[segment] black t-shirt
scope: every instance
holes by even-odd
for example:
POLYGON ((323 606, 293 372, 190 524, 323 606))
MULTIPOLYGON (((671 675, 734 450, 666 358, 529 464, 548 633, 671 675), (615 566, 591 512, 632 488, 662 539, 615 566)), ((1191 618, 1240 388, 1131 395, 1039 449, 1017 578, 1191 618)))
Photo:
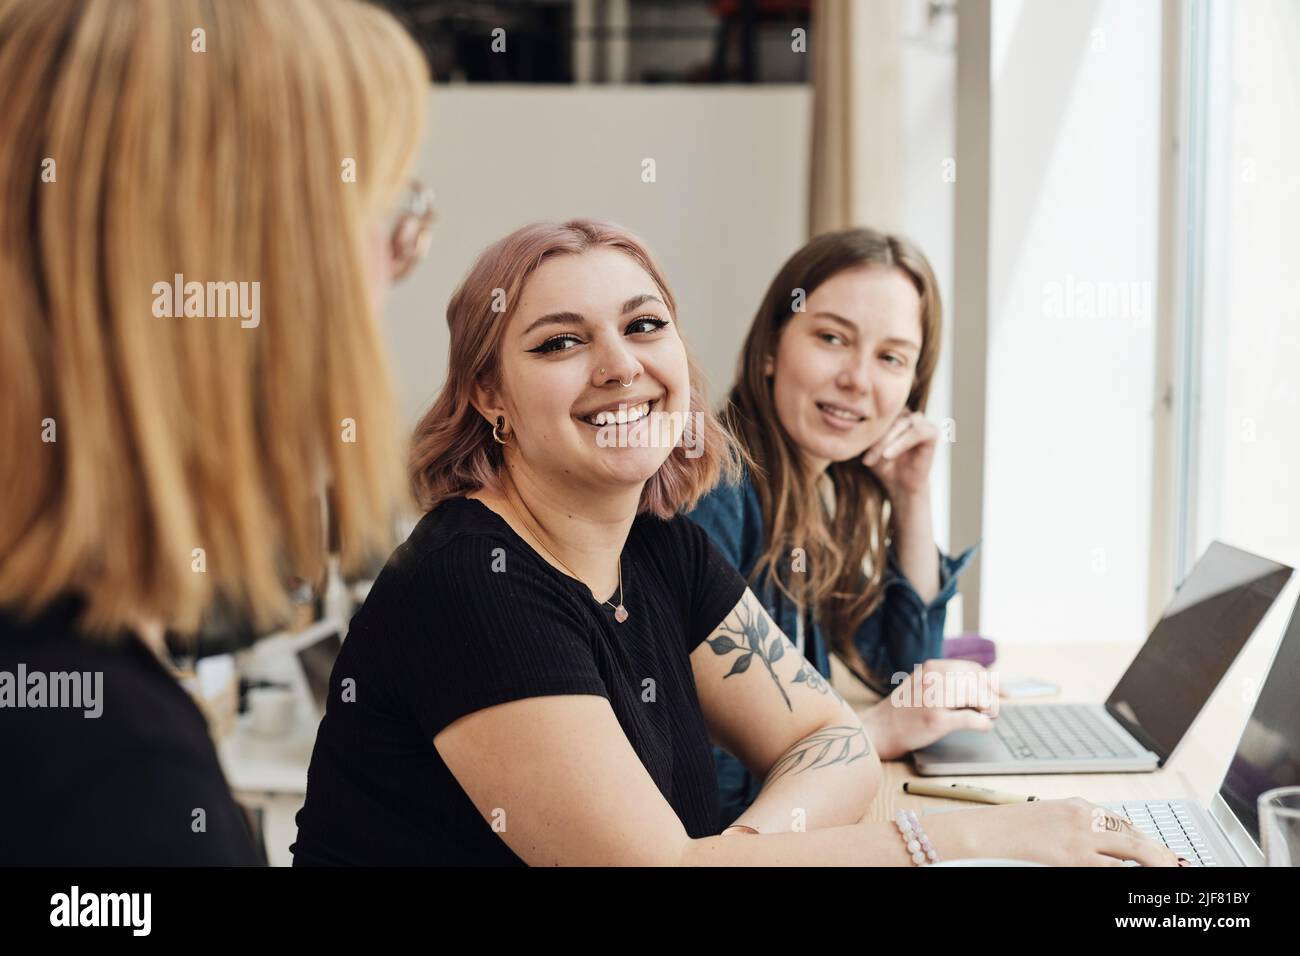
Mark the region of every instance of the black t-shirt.
POLYGON ((170 672, 133 636, 109 645, 79 637, 74 626, 81 604, 70 598, 59 602, 28 623, 0 612, 0 822, 0 866, 258 865, 262 862, 223 775, 203 714, 170 672), (18 693, 28 706, 17 707, 18 693))
POLYGON ((666 521, 646 514, 635 518, 621 560, 628 620, 617 624, 612 607, 596 603, 587 587, 543 561, 497 514, 478 500, 454 497, 424 516, 407 541, 396 550, 355 617, 331 675, 329 697, 310 764, 305 805, 299 813, 294 865, 522 864, 477 810, 439 755, 432 738, 465 714, 513 700, 546 695, 588 694, 606 697, 633 748, 691 837, 717 833, 718 788, 710 744, 688 657, 744 595, 745 583, 696 524, 682 517, 666 521))

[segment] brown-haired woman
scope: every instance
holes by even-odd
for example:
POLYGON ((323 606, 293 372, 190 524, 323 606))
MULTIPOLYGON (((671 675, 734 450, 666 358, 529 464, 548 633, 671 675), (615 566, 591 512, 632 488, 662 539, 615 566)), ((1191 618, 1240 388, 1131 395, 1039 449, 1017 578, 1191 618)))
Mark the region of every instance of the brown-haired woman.
POLYGON ((903 864, 946 856, 1009 856, 1063 863, 1174 862, 1173 854, 1131 830, 1094 828, 1092 807, 1081 801, 1042 802, 930 817, 910 847, 893 823, 860 823, 880 781, 879 761, 854 711, 807 680, 808 666, 701 528, 678 514, 732 468, 729 440, 708 412, 681 334, 672 292, 642 244, 617 226, 581 220, 524 227, 485 251, 449 304, 449 380, 416 431, 412 474, 426 514, 377 579, 336 661, 294 849, 296 864, 903 864), (712 742, 726 748, 767 783, 739 826, 720 836, 712 742))
MULTIPOLYGON (((829 690, 831 653, 877 692, 910 701, 915 666, 934 671, 979 669, 977 665, 941 659, 946 606, 974 549, 953 559, 938 552, 931 522, 929 474, 940 429, 924 415, 941 347, 941 302, 933 270, 922 251, 907 239, 864 228, 820 234, 789 258, 771 282, 749 331, 739 363, 739 377, 721 414, 752 462, 739 481, 721 484, 690 513, 758 593, 765 607, 810 663, 814 683, 829 690)), ((982 710, 944 707, 895 707, 887 697, 862 716, 882 760, 895 758, 957 729, 989 729, 992 701, 987 687, 982 710)), ((756 797, 763 783, 720 748, 716 753, 724 826, 738 817, 756 797)))
POLYGON ((241 864, 259 862, 220 769, 204 719, 170 672, 164 634, 192 635, 216 600, 266 628, 286 616, 286 575, 314 576, 320 566, 319 501, 325 481, 333 485, 343 546, 351 560, 389 548, 393 514, 405 498, 394 410, 373 302, 390 277, 406 269, 415 235, 404 217, 391 250, 385 230, 418 143, 429 85, 420 51, 392 18, 366 3, 336 0, 0 0, 0 286, 6 297, 0 344, 0 626, 0 761, 7 779, 0 791, 0 864, 241 864), (81 707, 53 706, 55 684, 81 690, 81 707), (3 675, 25 679, 6 702, 3 675), (345 442, 342 419, 351 419, 356 442, 345 442))

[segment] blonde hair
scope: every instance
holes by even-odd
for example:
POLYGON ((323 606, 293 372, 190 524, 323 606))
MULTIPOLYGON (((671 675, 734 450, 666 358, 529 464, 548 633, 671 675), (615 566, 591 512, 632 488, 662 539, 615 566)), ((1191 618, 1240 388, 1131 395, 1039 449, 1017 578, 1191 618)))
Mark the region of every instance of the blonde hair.
POLYGON ((395 510, 405 496, 395 412, 366 267, 365 232, 396 197, 418 144, 429 77, 418 47, 386 13, 355 0, 0 0, 0 206, 0 286, 7 298, 0 330, 0 484, 8 498, 0 516, 0 603, 29 615, 65 593, 85 598, 84 629, 107 634, 143 618, 189 634, 216 600, 228 601, 261 628, 280 620, 287 609, 285 573, 315 576, 322 560, 319 495, 330 481, 346 564, 387 548, 395 510), (178 274, 188 281, 259 282, 261 324, 246 329, 238 318, 157 317, 154 285, 178 274), (346 419, 355 423, 355 442, 342 441, 346 419))
MULTIPOLYGON (((595 247, 613 248, 632 258, 654 281, 672 318, 677 321, 676 301, 661 271, 642 242, 621 226, 588 219, 575 219, 563 223, 539 222, 522 227, 484 250, 449 302, 446 316, 450 332, 448 376, 439 395, 415 429, 410 466, 412 485, 418 504, 428 512, 445 499, 494 485, 503 460, 498 445, 491 437, 491 429, 471 403, 476 382, 495 389, 501 384, 500 346, 529 276, 545 261, 555 256, 576 254, 595 247), (493 308, 495 290, 503 290, 508 307, 500 312, 493 308)), ((693 458, 678 444, 644 487, 637 510, 666 518, 692 506, 722 478, 737 479, 742 458, 732 439, 709 408, 703 389, 703 376, 687 350, 690 387, 689 422, 699 421, 700 454, 693 458)))

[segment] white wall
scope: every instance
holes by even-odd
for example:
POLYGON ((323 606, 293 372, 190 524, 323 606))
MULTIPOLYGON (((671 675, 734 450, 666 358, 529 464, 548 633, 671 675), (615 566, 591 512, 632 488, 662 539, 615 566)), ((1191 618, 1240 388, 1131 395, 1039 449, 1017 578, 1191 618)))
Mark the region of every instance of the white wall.
MULTIPOLYGON (((905 0, 900 15, 900 58, 902 194, 899 211, 899 230, 921 245, 935 272, 946 314, 941 355, 926 412, 935 421, 953 417, 951 372, 954 322, 961 318, 953 296, 953 221, 955 184, 944 176, 945 162, 955 156, 955 17, 947 14, 932 22, 927 17, 928 0, 905 0)), ((951 449, 947 443, 938 445, 931 480, 936 538, 942 548, 964 549, 975 542, 949 542, 951 449)), ((959 615, 950 611, 950 619, 956 621, 959 615)))
POLYGON ((987 432, 981 629, 995 639, 1013 642, 1141 639, 1144 635, 1149 528, 1160 101, 1160 4, 1112 0, 1060 2, 993 0, 992 158, 987 432), (1137 293, 1127 304, 1117 296, 1137 293))
POLYGON ((683 332, 706 372, 714 406, 731 385, 742 340, 768 282, 782 262, 805 241, 811 92, 804 86, 765 86, 761 88, 473 86, 440 86, 431 93, 428 133, 415 174, 436 191, 439 218, 428 259, 391 293, 385 311, 403 415, 412 424, 436 394, 445 377, 447 344, 445 309, 451 293, 484 247, 519 226, 536 219, 590 216, 621 222, 645 240, 657 257, 679 302, 683 332), (656 161, 657 182, 641 182, 642 160, 648 156, 656 161))
MULTIPOLYGON (((812 90, 806 86, 721 87, 565 87, 452 85, 435 88, 430 100, 429 127, 415 174, 437 191, 439 217, 429 258, 391 293, 385 311, 404 420, 412 425, 446 377, 446 301, 477 255, 490 242, 531 219, 594 215, 624 223, 646 239, 657 254, 681 304, 684 330, 711 383, 710 396, 716 405, 732 381, 743 336, 771 276, 805 239, 812 90), (640 182, 641 159, 655 157, 659 181, 652 185, 640 182)), ((961 319, 952 295, 953 183, 943 181, 943 162, 954 155, 955 63, 952 17, 927 27, 924 0, 907 0, 901 24, 902 197, 899 229, 923 246, 936 271, 947 314, 944 350, 928 408, 932 418, 954 417, 950 380, 952 323, 961 319)), ((932 479, 936 533, 941 547, 949 547, 949 448, 940 446, 932 479)))

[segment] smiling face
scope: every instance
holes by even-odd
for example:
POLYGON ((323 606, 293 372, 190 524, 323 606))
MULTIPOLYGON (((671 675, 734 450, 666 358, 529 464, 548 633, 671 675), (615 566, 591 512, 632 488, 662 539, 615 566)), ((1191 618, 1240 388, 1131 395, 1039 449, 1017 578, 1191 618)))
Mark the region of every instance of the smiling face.
POLYGON ((899 268, 871 265, 839 272, 818 286, 806 299, 804 312, 795 312, 782 329, 774 362, 769 363, 775 405, 781 422, 807 461, 816 469, 861 455, 881 437, 903 409, 914 382, 922 343, 921 298, 909 276, 899 268))
POLYGON ((689 366, 684 343, 652 277, 629 255, 606 246, 549 258, 528 278, 501 345, 501 388, 497 394, 481 396, 479 406, 491 419, 504 414, 514 463, 545 480, 602 491, 642 486, 665 461, 677 436, 666 423, 684 421, 690 402, 689 366))

